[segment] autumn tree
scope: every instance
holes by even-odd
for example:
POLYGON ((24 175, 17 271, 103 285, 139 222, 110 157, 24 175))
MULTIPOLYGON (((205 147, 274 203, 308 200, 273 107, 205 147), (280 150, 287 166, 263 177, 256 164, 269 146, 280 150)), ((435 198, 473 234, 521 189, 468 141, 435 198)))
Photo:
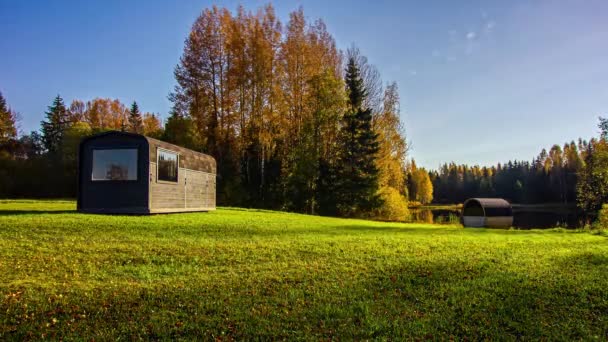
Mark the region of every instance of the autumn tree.
POLYGON ((147 136, 158 138, 162 136, 163 132, 163 129, 161 121, 160 116, 156 114, 147 112, 143 114, 142 124, 143 134, 147 136))
MULTIPOLYGON (((120 130, 126 129, 129 114, 129 110, 119 99, 101 98, 97 98, 86 102, 85 108, 81 115, 82 119, 80 120, 89 124, 93 131, 120 130)), ((72 104, 73 104, 83 101, 75 100, 72 104)), ((79 103, 78 107, 82 106, 79 103)))
POLYGON ((384 212, 385 219, 395 219, 395 217, 405 217, 408 215, 406 177, 405 160, 407 152, 407 144, 400 119, 400 103, 397 84, 393 82, 387 86, 384 92, 383 102, 379 112, 375 116, 373 120, 373 126, 374 130, 378 135, 379 148, 376 160, 376 165, 379 171, 378 180, 380 191, 380 195, 383 201, 383 206, 387 207, 377 216, 382 217, 384 212))
MULTIPOLYGON (((264 206, 312 213, 337 214, 336 183, 341 151, 340 134, 344 115, 348 110, 343 76, 342 55, 323 21, 319 20, 308 22, 301 8, 291 13, 285 27, 279 22, 272 7, 268 5, 255 11, 249 11, 240 6, 235 13, 216 7, 205 9, 195 21, 185 42, 182 55, 174 72, 177 85, 170 95, 174 107, 165 127, 164 138, 192 146, 215 157, 218 167, 218 202, 236 205, 264 206)), ((356 121, 360 148, 358 160, 364 162, 365 178, 377 184, 375 166, 368 167, 368 160, 375 160, 377 145, 373 125, 377 112, 351 110, 356 121)), ((377 70, 364 61, 366 79, 362 81, 379 80, 377 70)), ((357 208, 372 207, 371 201, 378 196, 368 194, 369 203, 365 206, 360 198, 357 208)), ((362 108, 366 107, 370 97, 362 97, 362 108)))
POLYGON ((418 168, 414 160, 411 161, 408 180, 409 192, 410 200, 424 204, 428 204, 432 202, 433 198, 433 185, 431 181, 429 173, 423 168, 418 168))
POLYGON ((591 140, 587 146, 584 155, 584 164, 579 176, 580 178, 577 188, 577 200, 579 207, 588 212, 595 212, 599 210, 604 203, 608 203, 608 119, 600 117, 598 126, 600 129, 600 138, 591 140))
POLYGON ((82 100, 74 99, 70 105, 69 110, 69 117, 71 124, 75 123, 85 121, 85 117, 87 108, 85 103, 82 100))

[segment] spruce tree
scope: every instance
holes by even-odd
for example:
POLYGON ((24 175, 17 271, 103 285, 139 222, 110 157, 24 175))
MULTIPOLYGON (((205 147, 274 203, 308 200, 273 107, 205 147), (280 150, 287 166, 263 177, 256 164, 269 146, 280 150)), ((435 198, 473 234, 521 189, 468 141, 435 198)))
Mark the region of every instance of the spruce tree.
POLYGON ((141 134, 143 133, 143 121, 142 116, 138 107, 137 103, 134 101, 129 112, 128 125, 128 127, 129 131, 134 133, 141 134))
POLYGON ((48 107, 48 111, 46 113, 46 121, 41 121, 42 131, 42 139, 44 148, 51 154, 56 154, 60 152, 62 142, 64 133, 70 124, 70 119, 68 111, 60 95, 57 95, 52 105, 48 107))
POLYGON ((0 146, 8 142, 12 139, 15 139, 17 135, 16 123, 16 119, 14 113, 10 109, 6 103, 6 101, 1 92, 0 95, 0 146))
POLYGON ((378 195, 378 171, 375 161, 376 155, 379 149, 378 136, 372 129, 372 117, 371 110, 367 108, 362 108, 366 94, 363 81, 358 67, 354 58, 350 58, 347 65, 345 80, 349 102, 349 110, 345 113, 340 134, 340 154, 337 166, 337 189, 336 198, 338 210, 342 215, 351 216, 367 214, 381 205, 378 195))

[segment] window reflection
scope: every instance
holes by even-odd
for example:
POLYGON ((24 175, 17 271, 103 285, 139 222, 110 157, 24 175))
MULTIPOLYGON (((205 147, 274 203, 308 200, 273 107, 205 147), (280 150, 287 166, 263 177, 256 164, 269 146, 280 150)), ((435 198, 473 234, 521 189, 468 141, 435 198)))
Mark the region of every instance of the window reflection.
POLYGON ((118 180, 137 180, 137 149, 95 149, 93 151, 92 174, 92 181, 118 180))
POLYGON ((178 181, 178 154, 165 151, 161 150, 158 150, 158 174, 157 178, 161 181, 176 182, 178 181))

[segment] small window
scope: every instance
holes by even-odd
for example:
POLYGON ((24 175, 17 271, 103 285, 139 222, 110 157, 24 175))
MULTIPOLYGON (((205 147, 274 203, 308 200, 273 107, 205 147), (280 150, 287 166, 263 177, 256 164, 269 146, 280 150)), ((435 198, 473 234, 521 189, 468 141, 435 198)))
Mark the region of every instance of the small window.
POLYGON ((124 181, 137 180, 137 157, 138 159, 137 149, 93 149, 92 172, 92 181, 124 181))
POLYGON ((157 160, 158 168, 157 179, 160 181, 174 182, 178 182, 178 154, 158 149, 157 152, 157 160))

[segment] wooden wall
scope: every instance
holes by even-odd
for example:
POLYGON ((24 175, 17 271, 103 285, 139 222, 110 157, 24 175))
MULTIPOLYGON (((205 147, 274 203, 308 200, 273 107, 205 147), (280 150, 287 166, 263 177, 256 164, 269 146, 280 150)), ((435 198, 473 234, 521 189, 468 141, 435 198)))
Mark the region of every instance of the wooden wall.
POLYGON ((150 203, 150 212, 199 211, 214 210, 216 205, 216 163, 213 157, 175 145, 158 140, 146 137, 149 143, 150 173, 149 183, 150 203), (158 148, 169 151, 179 153, 178 183, 157 181, 157 152, 158 148))
POLYGON ((178 171, 178 183, 165 182, 157 180, 157 167, 156 163, 150 163, 150 208, 152 212, 162 211, 167 208, 168 211, 211 210, 215 209, 216 187, 216 178, 215 174, 181 168, 178 171))
POLYGON ((170 151, 176 152, 180 155, 179 162, 179 168, 202 171, 213 174, 217 174, 216 166, 216 162, 214 158, 208 155, 162 141, 147 137, 150 147, 150 154, 149 159, 152 163, 157 161, 157 148, 161 148, 170 151))

